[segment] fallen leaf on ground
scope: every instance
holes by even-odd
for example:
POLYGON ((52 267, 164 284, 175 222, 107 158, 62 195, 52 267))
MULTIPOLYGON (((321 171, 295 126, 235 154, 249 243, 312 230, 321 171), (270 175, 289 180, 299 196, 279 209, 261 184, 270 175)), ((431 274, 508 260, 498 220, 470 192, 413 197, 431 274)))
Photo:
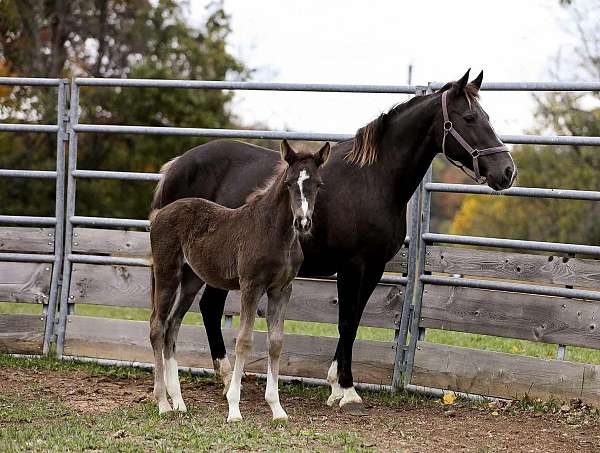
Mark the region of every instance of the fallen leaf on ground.
POLYGON ((453 393, 455 392, 449 392, 445 394, 444 395, 442 399, 443 404, 448 405, 453 405, 456 399, 456 395, 453 393))

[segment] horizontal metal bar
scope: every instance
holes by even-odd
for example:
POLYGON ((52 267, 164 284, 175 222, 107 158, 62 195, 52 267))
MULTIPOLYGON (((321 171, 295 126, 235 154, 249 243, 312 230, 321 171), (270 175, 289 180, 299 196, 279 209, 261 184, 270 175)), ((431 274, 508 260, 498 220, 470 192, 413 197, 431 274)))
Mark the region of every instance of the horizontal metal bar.
POLYGON ((56 222, 56 218, 54 217, 23 216, 4 215, 0 215, 0 224, 13 224, 36 225, 51 226, 55 226, 56 222))
POLYGON ((556 136, 534 135, 500 135, 501 140, 505 143, 514 144, 529 144, 552 145, 564 145, 587 146, 600 146, 600 137, 586 136, 556 136))
MULTIPOLYGON (((337 142, 351 139, 355 136, 351 134, 281 131, 247 130, 172 127, 113 125, 79 124, 73 127, 75 131, 86 133, 108 133, 131 134, 195 136, 231 138, 260 139, 282 139, 323 141, 328 140, 337 142)), ((600 137, 551 136, 529 135, 500 135, 503 142, 511 144, 535 144, 558 145, 600 146, 600 137)))
POLYGON ((138 266, 149 267, 151 264, 151 258, 146 259, 140 258, 132 258, 111 256, 93 255, 84 255, 70 254, 66 256, 68 260, 74 263, 99 264, 131 266, 138 266))
POLYGON ((412 384, 408 384, 403 389, 409 392, 420 393, 432 396, 438 397, 442 397, 447 394, 453 394, 460 398, 483 402, 500 401, 510 401, 506 399, 481 395, 462 392, 456 391, 447 390, 412 384))
MULTIPOLYGON (((490 91, 600 91, 600 82, 488 82, 484 82, 481 87, 481 90, 490 91)), ((428 85, 431 89, 436 90, 441 88, 447 83, 443 82, 435 82, 428 85)))
POLYGON ((229 90, 251 90, 274 91, 329 92, 368 93, 395 93, 414 94, 416 87, 405 85, 380 85, 358 84, 320 84, 298 83, 279 83, 263 82, 185 80, 141 79, 84 78, 76 78, 75 83, 80 86, 128 87, 173 88, 202 89, 229 90))
POLYGON ((427 183, 425 186, 426 190, 433 192, 443 192, 492 195, 498 195, 541 198, 566 199, 600 201, 600 191, 571 190, 561 189, 530 188, 524 187, 515 187, 501 191, 495 191, 487 186, 466 184, 427 183))
MULTIPOLYGON (((128 367, 134 367, 147 370, 153 370, 154 364, 146 362, 131 361, 127 361, 111 359, 103 359, 87 357, 69 356, 62 356, 61 360, 86 363, 94 363, 107 366, 128 367)), ((326 386, 330 384, 324 379, 311 378, 280 375, 279 379, 284 382, 291 383, 300 383, 309 385, 326 386)), ((215 375, 214 369, 177 366, 180 373, 189 373, 195 375, 206 376, 215 375)), ((392 387, 387 385, 362 383, 356 382, 355 387, 359 389, 374 391, 393 391, 392 387)), ((249 373, 262 380, 266 380, 266 374, 260 373, 249 373)))
POLYGON ((27 170, 20 170, 4 169, 0 169, 0 177, 21 178, 27 178, 50 179, 56 179, 56 171, 49 171, 27 170))
POLYGON ((105 226, 122 227, 129 227, 148 228, 150 224, 149 220, 126 219, 97 217, 75 216, 71 216, 69 220, 75 225, 105 226))
POLYGON ((0 77, 0 85, 25 86, 56 86, 60 83, 60 79, 52 78, 35 78, 13 77, 0 77))
POLYGON ((29 124, 22 124, 4 123, 0 123, 0 132, 58 132, 58 125, 29 124))
POLYGON ((234 138, 257 139, 289 139, 293 140, 336 141, 343 141, 353 138, 354 134, 340 134, 282 131, 271 131, 249 130, 195 128, 173 127, 128 126, 126 125, 109 125, 79 124, 73 127, 74 130, 81 133, 108 133, 131 134, 160 135, 195 136, 211 137, 234 138))
POLYGON ((0 261, 5 262, 40 262, 51 263, 55 261, 55 255, 42 254, 20 253, 4 253, 0 252, 0 261))
POLYGON ((593 291, 560 287, 554 287, 526 284, 521 284, 509 282, 502 282, 490 280, 481 280, 462 278, 448 277, 428 275, 421 275, 420 279, 424 283, 428 284, 452 286, 492 290, 506 291, 540 295, 571 298, 600 301, 600 291, 593 291))
POLYGON ((591 255, 600 255, 600 246, 596 246, 573 244, 520 240, 470 236, 453 235, 433 233, 423 233, 423 239, 427 242, 432 242, 480 246, 509 248, 566 253, 575 253, 591 255))
POLYGON ((103 171, 81 170, 75 170, 71 173, 74 177, 82 179, 107 179, 124 180, 147 181, 159 181, 162 176, 160 173, 127 172, 111 171, 103 171))

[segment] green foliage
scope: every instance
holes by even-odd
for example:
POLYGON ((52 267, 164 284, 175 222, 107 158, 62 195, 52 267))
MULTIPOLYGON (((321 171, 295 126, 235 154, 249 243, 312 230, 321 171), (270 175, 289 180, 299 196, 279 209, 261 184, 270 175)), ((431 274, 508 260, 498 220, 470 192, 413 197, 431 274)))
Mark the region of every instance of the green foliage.
MULTIPOLYGON (((104 1, 44 2, 23 2, 14 0, 0 3, 0 72, 17 76, 85 76, 172 79, 243 79, 249 71, 227 51, 226 45, 230 30, 229 19, 219 2, 209 5, 205 24, 200 31, 192 28, 184 21, 181 4, 171 0, 104 1)), ((229 109, 232 93, 213 90, 198 91, 178 89, 96 88, 91 87, 80 90, 80 123, 217 128, 232 127, 237 121, 229 109)), ((165 161, 207 140, 202 138, 158 136, 126 136, 118 134, 80 134, 78 144, 78 168, 156 172, 165 161)), ((78 182, 77 213, 83 215, 141 218, 147 215, 153 184, 90 180, 78 182)), ((0 168, 53 169, 56 150, 55 134, 3 134, 0 138, 0 168)), ((56 122, 56 90, 11 89, 0 93, 0 115, 7 121, 33 120, 51 125, 56 122)), ((53 212, 54 188, 50 182, 7 180, 0 182, 0 200, 4 213, 39 215, 48 215, 53 212)))

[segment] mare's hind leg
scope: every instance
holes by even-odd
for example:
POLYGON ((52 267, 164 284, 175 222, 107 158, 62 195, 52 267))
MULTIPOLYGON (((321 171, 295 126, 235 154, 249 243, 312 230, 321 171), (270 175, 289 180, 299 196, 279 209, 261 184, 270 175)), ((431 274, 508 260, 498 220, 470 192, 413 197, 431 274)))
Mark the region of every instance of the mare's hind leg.
POLYGON ((164 352, 164 374, 167 392, 171 398, 173 409, 184 412, 187 410, 181 394, 180 384, 178 374, 178 367, 176 359, 176 345, 179 329, 183 318, 188 311, 192 304, 196 295, 205 282, 197 277, 187 263, 183 268, 179 297, 173 306, 166 320, 166 326, 164 352))
POLYGON ((164 413, 173 410, 167 399, 165 383, 164 352, 166 325, 167 319, 175 302, 180 277, 178 268, 174 269, 169 279, 161 272, 157 272, 155 267, 154 271, 153 296, 153 309, 150 321, 150 338, 153 349, 155 366, 154 371, 154 395, 159 407, 159 413, 164 413))
POLYGON ((353 347, 362 314, 368 300, 380 279, 383 273, 385 263, 364 262, 360 261, 354 263, 349 263, 342 271, 338 272, 339 321, 338 327, 340 336, 335 356, 328 373, 327 379, 332 388, 332 393, 328 400, 327 404, 331 406, 338 401, 341 408, 347 409, 352 414, 364 416, 365 412, 361 398, 357 393, 354 387, 351 367, 353 347))
POLYGON ((236 359, 230 387, 226 394, 229 407, 227 422, 241 421, 242 417, 239 408, 241 385, 241 380, 246 359, 252 348, 253 327, 256 314, 256 309, 260 298, 265 290, 250 283, 241 285, 240 327, 235 349, 236 353, 236 359))
POLYGON ((231 381, 232 369, 226 354, 226 350, 221 327, 221 323, 228 291, 212 287, 207 285, 200 301, 200 308, 203 318, 215 371, 220 377, 224 385, 223 395, 226 395, 231 381))
POLYGON ((267 323, 268 327, 268 346, 269 352, 267 378, 267 382, 265 394, 265 399, 272 410, 273 420, 280 420, 284 421, 289 418, 279 402, 278 382, 280 358, 283 345, 285 312, 291 295, 292 287, 291 281, 284 289, 275 291, 268 291, 267 323))

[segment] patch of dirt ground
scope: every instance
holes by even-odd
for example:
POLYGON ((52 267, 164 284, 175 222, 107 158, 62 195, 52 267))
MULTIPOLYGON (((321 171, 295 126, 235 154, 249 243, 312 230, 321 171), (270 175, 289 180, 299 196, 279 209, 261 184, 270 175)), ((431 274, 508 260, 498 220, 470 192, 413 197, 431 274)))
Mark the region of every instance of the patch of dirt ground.
MULTIPOLYGON (((322 433, 344 431, 355 433, 362 439, 363 446, 385 451, 392 450, 423 452, 428 451, 520 451, 531 452, 600 451, 600 426, 596 417, 573 418, 564 413, 547 413, 515 410, 495 412, 488 407, 469 404, 453 404, 451 410, 437 401, 409 402, 382 402, 365 400, 369 415, 362 417, 352 416, 326 406, 322 397, 298 396, 282 393, 281 400, 290 417, 290 424, 322 433)), ((129 379, 90 374, 83 370, 64 372, 15 367, 0 369, 0 394, 8 390, 35 398, 36 394, 54 397, 70 408, 79 412, 100 414, 125 406, 129 406, 152 400, 152 375, 129 379)), ((183 377, 182 392, 185 400, 199 406, 210 405, 227 417, 227 404, 219 384, 208 382, 190 382, 183 377)), ((264 382, 251 379, 244 382, 241 406, 242 413, 250 421, 270 418, 270 411, 264 400, 264 382)))

